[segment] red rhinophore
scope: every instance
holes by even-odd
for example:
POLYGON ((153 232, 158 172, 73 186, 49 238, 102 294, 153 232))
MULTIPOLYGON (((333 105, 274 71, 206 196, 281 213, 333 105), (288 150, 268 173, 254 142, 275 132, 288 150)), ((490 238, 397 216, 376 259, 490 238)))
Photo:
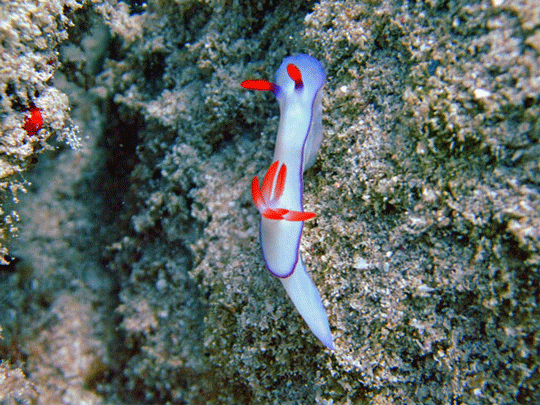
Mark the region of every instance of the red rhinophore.
POLYGON ((268 170, 264 178, 261 189, 259 183, 259 179, 255 176, 252 181, 251 189, 253 202, 263 217, 274 220, 303 221, 316 217, 316 214, 311 212, 303 212, 290 210, 283 208, 270 208, 269 206, 276 204, 283 193, 285 188, 286 174, 286 165, 282 164, 278 172, 279 161, 275 161, 268 170))
POLYGON ((25 118, 24 126, 23 127, 26 131, 28 135, 34 135, 41 129, 43 124, 43 120, 42 115, 40 109, 34 107, 29 108, 30 115, 25 118))
POLYGON ((289 76, 295 83, 295 89, 298 89, 303 87, 302 75, 299 69, 296 65, 292 64, 288 64, 287 67, 287 71, 289 76))
POLYGON ((250 90, 267 91, 275 91, 276 85, 268 81, 264 80, 254 79, 250 79, 252 80, 246 80, 241 83, 241 86, 246 89, 250 90))

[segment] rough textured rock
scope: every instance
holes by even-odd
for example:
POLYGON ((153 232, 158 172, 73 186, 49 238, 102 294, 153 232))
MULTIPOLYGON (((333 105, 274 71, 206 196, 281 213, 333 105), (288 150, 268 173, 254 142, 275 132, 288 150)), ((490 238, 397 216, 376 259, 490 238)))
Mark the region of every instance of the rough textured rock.
MULTIPOLYGON (((77 299, 81 314, 92 312, 86 301, 95 302, 102 342, 97 344, 95 330, 83 335, 100 372, 90 375, 90 392, 73 388, 78 395, 95 395, 95 401, 127 401, 136 397, 145 403, 264 404, 450 403, 487 404, 538 402, 538 295, 540 255, 540 125, 540 7, 535 0, 413 3, 339 1, 156 1, 146 2, 91 2, 84 10, 96 33, 108 26, 107 53, 88 68, 73 49, 63 51, 71 65, 64 80, 85 88, 84 96, 101 109, 91 148, 98 152, 86 161, 99 162, 84 183, 75 180, 70 187, 96 193, 97 202, 66 193, 85 216, 78 229, 97 235, 94 250, 102 261, 76 256, 92 274, 73 264, 73 282, 65 261, 50 261, 64 266, 51 285, 42 270, 28 276, 42 281, 35 289, 49 304, 40 311, 55 314, 62 299, 77 299), (251 202, 248 184, 270 164, 278 119, 277 104, 270 94, 244 92, 238 85, 245 78, 271 78, 284 56, 303 51, 319 58, 327 69, 323 144, 315 165, 305 173, 305 207, 319 216, 306 224, 302 241, 303 256, 327 309, 336 345, 335 353, 325 350, 305 325, 277 281, 264 268, 258 244, 258 214, 251 202), (114 306, 120 333, 109 331, 112 320, 102 312, 114 306), (103 262, 108 273, 102 285, 103 262), (76 298, 64 298, 68 288, 76 298)), ((5 284, 13 287, 7 301, 24 313, 29 287, 20 281, 22 268, 15 265, 16 274, 7 275, 5 284)), ((68 253, 87 239, 65 238, 68 253)), ((39 386, 45 369, 25 378, 39 386)), ((103 54, 103 47, 85 48, 87 54, 103 54)), ((36 340, 23 335, 23 349, 36 340)), ((75 99, 78 91, 71 89, 64 91, 75 99)))
POLYGON ((7 238, 12 234, 17 234, 18 213, 11 209, 11 201, 18 202, 19 194, 26 191, 24 183, 20 176, 33 162, 41 151, 50 147, 49 137, 54 134, 58 140, 64 140, 74 148, 79 147, 79 141, 76 135, 76 128, 72 125, 69 114, 69 105, 67 96, 50 83, 58 66, 58 46, 68 38, 67 31, 70 24, 70 15, 81 7, 81 2, 74 0, 42 1, 41 2, 23 1, 19 2, 9 1, 0 3, 0 14, 2 18, 0 25, 0 37, 2 41, 0 48, 0 222, 0 264, 6 265, 9 261, 8 251, 4 245, 7 238), (29 111, 33 108, 39 109, 43 119, 43 127, 38 131, 25 131, 25 119, 30 116, 29 111))

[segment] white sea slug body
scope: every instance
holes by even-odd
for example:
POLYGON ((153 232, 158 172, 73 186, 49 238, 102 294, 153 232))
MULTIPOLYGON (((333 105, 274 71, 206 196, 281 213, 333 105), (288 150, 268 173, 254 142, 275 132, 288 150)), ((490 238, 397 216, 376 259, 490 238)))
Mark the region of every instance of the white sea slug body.
POLYGON ((294 304, 312 331, 326 347, 333 350, 334 347, 326 313, 317 289, 305 269, 299 250, 304 221, 314 217, 315 213, 303 212, 303 173, 307 167, 313 164, 322 140, 322 89, 325 79, 324 69, 318 60, 310 56, 303 54, 285 58, 277 72, 275 83, 262 80, 247 80, 242 83, 242 87, 253 90, 272 90, 278 99, 280 110, 280 119, 273 160, 260 188, 257 176, 252 181, 252 194, 255 205, 261 213, 260 239, 263 254, 268 270, 280 280, 294 304))

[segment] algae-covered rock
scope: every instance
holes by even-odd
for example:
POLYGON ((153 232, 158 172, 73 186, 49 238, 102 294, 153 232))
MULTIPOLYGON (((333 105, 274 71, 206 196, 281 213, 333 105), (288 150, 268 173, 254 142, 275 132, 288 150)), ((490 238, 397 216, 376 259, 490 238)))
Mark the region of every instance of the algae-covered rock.
POLYGON ((535 45, 539 21, 532 17, 536 2, 395 4, 391 2, 324 2, 311 6, 299 2, 232 5, 193 2, 148 4, 141 40, 126 39, 130 46, 102 77, 115 88, 114 101, 143 115, 147 125, 140 133, 139 162, 131 177, 139 208, 132 212, 132 226, 144 246, 141 259, 129 264, 130 280, 120 309, 131 317, 139 312, 143 290, 146 331, 131 322, 124 324, 131 346, 137 342, 146 349, 132 358, 131 376, 180 372, 187 389, 167 390, 162 379, 145 379, 146 395, 174 395, 192 402, 200 395, 213 403, 451 403, 484 403, 533 400, 538 357, 535 321, 538 277, 538 157, 539 55, 535 45), (237 85, 244 77, 270 78, 283 56, 304 51, 320 58, 328 70, 325 100, 325 139, 316 164, 305 176, 305 206, 319 216, 306 224, 302 244, 305 260, 326 304, 337 348, 334 354, 321 348, 273 278, 265 271, 258 247, 258 215, 248 193, 250 180, 269 166, 277 123, 277 109, 272 96, 244 93, 237 85), (176 361, 166 360, 160 336, 183 336, 167 349, 176 361), (174 302, 183 302, 179 321, 174 302), (193 352, 200 362, 189 361, 193 352))
POLYGON ((82 6, 81 2, 76 0, 38 1, 5 1, 0 4, 0 36, 2 40, 0 50, 0 264, 7 264, 5 242, 10 234, 17 234, 18 215, 10 206, 11 200, 18 202, 18 194, 26 190, 22 174, 36 159, 37 154, 50 147, 48 140, 53 134, 60 140, 64 140, 74 148, 79 146, 76 130, 69 117, 69 103, 66 95, 59 91, 52 83, 53 76, 58 67, 58 46, 68 38, 67 31, 70 25, 70 15, 82 6), (27 123, 32 114, 32 110, 39 110, 39 122, 29 128, 27 123))
MULTIPOLYGON (((107 56, 92 80, 81 81, 75 73, 66 79, 83 83, 102 107, 104 161, 99 177, 108 208, 97 243, 115 287, 102 297, 121 319, 105 356, 94 332, 84 330, 84 343, 95 362, 110 361, 96 386, 95 402, 137 399, 143 403, 266 404, 449 404, 538 403, 538 299, 540 244, 540 156, 538 146, 540 134, 540 9, 536 1, 415 2, 287 1, 152 0, 147 2, 93 1, 94 24, 106 24, 111 34, 107 56), (246 92, 238 85, 245 78, 271 79, 284 56, 303 52, 319 58, 328 72, 323 103, 324 140, 315 165, 304 174, 304 207, 318 216, 305 224, 301 247, 305 264, 320 292, 328 315, 337 350, 326 350, 311 333, 277 281, 265 269, 258 241, 259 215, 248 192, 252 178, 263 173, 270 164, 279 117, 277 103, 271 94, 246 92)), ((72 299, 60 294, 48 310, 69 325, 56 311, 72 299)), ((91 307, 77 301, 72 305, 91 320, 91 307)), ((74 63, 73 72, 89 77, 82 64, 74 63)), ((43 345, 45 331, 31 341, 43 345)), ((79 387, 76 395, 94 395, 79 387)))
POLYGON ((37 393, 32 384, 27 380, 25 375, 20 369, 11 367, 4 363, 0 363, 0 400, 2 404, 9 405, 21 404, 28 405, 33 405, 37 403, 37 393))

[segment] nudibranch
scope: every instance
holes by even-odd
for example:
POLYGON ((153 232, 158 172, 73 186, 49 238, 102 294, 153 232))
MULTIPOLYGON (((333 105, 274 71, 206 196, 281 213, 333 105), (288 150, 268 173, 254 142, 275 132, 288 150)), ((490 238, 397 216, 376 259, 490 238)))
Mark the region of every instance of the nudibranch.
POLYGON ((325 79, 324 69, 318 60, 305 54, 286 57, 276 73, 275 84, 264 80, 245 80, 241 85, 248 90, 272 91, 277 98, 280 109, 280 117, 273 161, 264 178, 261 187, 257 176, 253 179, 251 191, 254 203, 261 214, 260 239, 263 256, 268 270, 275 276, 279 278, 295 306, 312 331, 323 344, 330 349, 334 349, 333 341, 326 313, 317 288, 307 273, 299 250, 304 221, 313 218, 316 214, 303 211, 303 172, 313 164, 322 140, 322 90, 325 79))
POLYGON ((31 106, 29 110, 30 114, 29 116, 25 117, 24 125, 23 127, 26 131, 29 136, 34 135, 42 128, 43 122, 43 118, 40 109, 36 108, 35 106, 31 106))

